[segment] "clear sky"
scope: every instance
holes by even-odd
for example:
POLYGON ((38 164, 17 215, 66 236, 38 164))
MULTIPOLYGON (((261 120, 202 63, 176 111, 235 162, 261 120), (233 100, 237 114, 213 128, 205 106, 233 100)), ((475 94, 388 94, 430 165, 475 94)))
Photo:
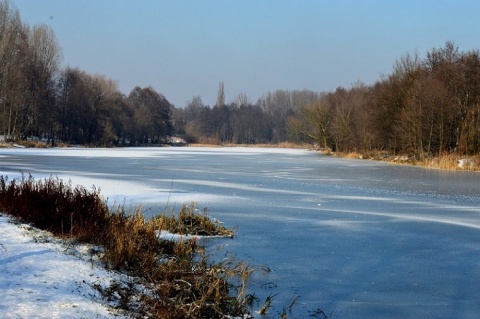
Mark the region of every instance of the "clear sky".
POLYGON ((120 90, 127 94, 136 86, 151 86, 177 107, 184 107, 193 96, 199 95, 207 106, 215 104, 219 82, 224 82, 226 102, 231 102, 240 93, 245 93, 253 103, 265 93, 279 89, 294 90, 308 89, 320 92, 333 90, 339 86, 349 87, 358 80, 371 85, 384 74, 390 74, 396 60, 407 53, 413 54, 417 52, 422 60, 430 49, 443 47, 446 41, 453 41, 461 51, 480 49, 480 0, 376 0, 188 0, 141 0, 13 0, 13 4, 19 9, 23 21, 29 25, 46 24, 53 28, 63 52, 63 66, 77 67, 89 73, 102 74, 118 82, 120 90))

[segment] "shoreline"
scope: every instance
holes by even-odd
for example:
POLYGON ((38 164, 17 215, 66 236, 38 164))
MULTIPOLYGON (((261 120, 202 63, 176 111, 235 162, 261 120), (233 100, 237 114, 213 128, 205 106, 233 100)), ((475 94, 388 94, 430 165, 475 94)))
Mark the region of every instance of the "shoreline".
POLYGON ((403 155, 393 155, 383 152, 376 151, 366 155, 357 152, 343 153, 324 153, 327 155, 331 155, 340 158, 346 158, 362 160, 370 160, 387 162, 387 163, 395 165, 403 165, 419 167, 429 169, 433 169, 455 171, 461 171, 480 172, 480 155, 472 156, 461 156, 457 154, 449 154, 437 156, 426 157, 423 159, 417 159, 413 156, 403 155))
MULTIPOLYGON (((138 146, 139 147, 188 147, 203 148, 207 147, 216 148, 232 147, 245 148, 278 148, 301 149, 318 152, 322 154, 342 158, 365 160, 383 161, 391 164, 415 166, 430 169, 435 169, 455 171, 465 171, 480 172, 480 154, 476 155, 459 155, 454 153, 437 156, 428 156, 422 159, 418 159, 414 156, 403 154, 394 155, 384 151, 375 150, 367 152, 334 152, 317 148, 313 145, 309 144, 298 144, 286 142, 271 144, 230 144, 232 143, 220 144, 188 143, 179 145, 162 145, 138 146)), ((4 143, 0 143, 0 148, 53 148, 43 143, 26 143, 25 145, 21 143, 4 143)), ((73 146, 67 145, 62 145, 53 147, 54 148, 67 148, 73 146)), ((84 148, 97 148, 88 146, 84 148)), ((110 147, 114 149, 119 147, 110 147)), ((125 146, 128 148, 133 146, 125 146)))

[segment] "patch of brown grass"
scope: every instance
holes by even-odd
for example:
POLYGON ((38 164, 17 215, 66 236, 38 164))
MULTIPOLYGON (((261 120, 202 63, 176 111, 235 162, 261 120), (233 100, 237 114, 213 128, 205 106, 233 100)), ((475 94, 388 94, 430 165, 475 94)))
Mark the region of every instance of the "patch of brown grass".
POLYGON ((431 168, 453 170, 461 170, 480 171, 480 155, 474 156, 461 156, 457 154, 446 154, 438 156, 424 159, 420 164, 420 165, 431 168))
POLYGON ((271 143, 244 144, 226 143, 222 143, 218 141, 214 140, 212 141, 208 139, 204 139, 197 143, 191 143, 187 146, 196 147, 237 147, 260 148, 280 148, 303 149, 313 149, 312 145, 307 143, 301 144, 289 142, 271 143))
POLYGON ((193 203, 189 206, 183 205, 178 213, 174 216, 173 212, 170 216, 163 214, 153 218, 152 222, 156 224, 157 229, 167 230, 173 233, 180 234, 187 234, 205 236, 212 236, 233 237, 233 231, 224 227, 219 221, 209 218, 205 209, 203 213, 198 213, 193 203))
POLYGON ((363 159, 365 155, 357 152, 350 152, 346 153, 342 153, 341 157, 345 158, 358 159, 363 159))
POLYGON ((19 140, 15 143, 22 146, 23 146, 27 148, 47 148, 48 146, 44 141, 38 140, 19 140))
POLYGON ((384 151, 373 150, 371 151, 366 151, 361 153, 355 152, 348 152, 344 153, 340 152, 335 153, 336 156, 344 158, 365 159, 369 159, 385 161, 391 163, 420 166, 434 169, 457 170, 480 171, 480 154, 475 156, 467 156, 451 153, 434 156, 426 157, 423 159, 418 159, 414 156, 402 155, 398 155, 394 156, 384 151))

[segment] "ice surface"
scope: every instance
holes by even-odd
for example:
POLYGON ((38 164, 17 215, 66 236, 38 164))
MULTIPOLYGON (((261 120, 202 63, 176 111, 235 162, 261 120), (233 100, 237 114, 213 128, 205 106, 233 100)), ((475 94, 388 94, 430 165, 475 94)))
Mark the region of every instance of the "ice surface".
POLYGON ((240 148, 185 148, 72 149, 50 149, 46 150, 0 149, 0 170, 11 177, 19 176, 20 170, 37 178, 54 175, 88 187, 94 184, 109 201, 144 205, 146 214, 154 215, 169 207, 175 207, 195 201, 200 208, 207 207, 209 215, 223 221, 227 227, 239 227, 234 240, 214 239, 209 245, 220 258, 232 255, 253 265, 265 265, 271 271, 254 275, 251 284, 254 293, 262 299, 271 294, 276 294, 270 314, 270 318, 277 318, 295 295, 299 295, 289 318, 308 318, 318 307, 337 318, 478 318, 480 311, 480 196, 480 174, 467 172, 452 172, 391 165, 379 162, 334 158, 303 150, 240 148))

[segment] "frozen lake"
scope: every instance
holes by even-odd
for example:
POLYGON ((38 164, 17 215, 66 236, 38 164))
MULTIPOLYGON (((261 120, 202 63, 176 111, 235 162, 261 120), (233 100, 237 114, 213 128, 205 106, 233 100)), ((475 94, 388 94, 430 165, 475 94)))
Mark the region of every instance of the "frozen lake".
POLYGON ((223 221, 227 227, 238 227, 237 236, 232 240, 216 240, 209 243, 218 256, 232 255, 253 265, 267 265, 271 270, 268 274, 260 271, 253 277, 250 291, 263 300, 268 295, 276 295, 268 318, 278 318, 283 308, 288 306, 294 295, 299 296, 287 318, 324 317, 315 313, 319 308, 334 318, 479 318, 480 312, 480 173, 442 171, 391 165, 379 162, 333 158, 302 150, 241 148, 186 148, 68 149, 0 149, 0 173, 11 178, 30 173, 37 179, 53 175, 87 187, 98 186, 110 204, 143 205, 148 215, 195 201, 199 208, 208 207, 209 215, 223 221))

